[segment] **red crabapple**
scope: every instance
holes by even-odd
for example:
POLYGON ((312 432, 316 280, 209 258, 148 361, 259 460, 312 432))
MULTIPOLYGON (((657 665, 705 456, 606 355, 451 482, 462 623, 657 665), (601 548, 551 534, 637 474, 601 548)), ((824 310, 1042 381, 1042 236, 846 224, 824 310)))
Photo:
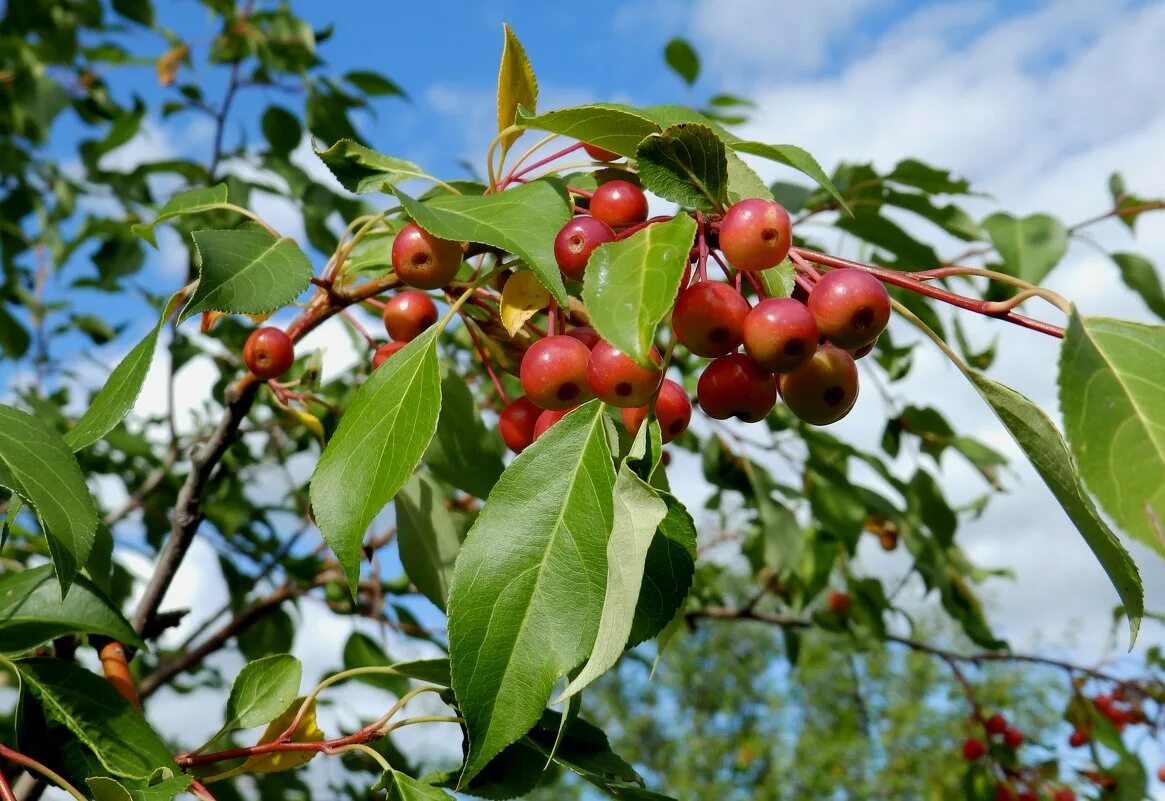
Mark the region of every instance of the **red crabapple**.
POLYGON ((407 343, 400 341, 393 341, 380 345, 373 354, 372 364, 373 371, 383 364, 386 360, 399 351, 404 348, 407 343))
POLYGON ((987 719, 984 725, 987 732, 992 735, 999 735, 1004 733, 1008 728, 1006 719, 1002 714, 997 712, 987 719))
POLYGON ((1016 728, 1008 728, 1004 733, 1004 742, 1007 747, 1013 750, 1019 748, 1024 741, 1025 737, 1024 733, 1020 730, 1016 728))
POLYGON ((533 432, 533 439, 536 440, 547 430, 572 411, 576 407, 570 407, 560 410, 546 410, 541 412, 537 419, 533 432))
POLYGON ((743 324, 743 341, 746 352, 759 366, 772 372, 790 372, 797 369, 810 359, 816 350, 819 337, 817 327, 812 315, 804 305, 790 298, 771 298, 762 301, 749 312, 743 324))
POLYGON ((593 251, 601 245, 615 240, 615 233, 608 224, 592 216, 579 215, 567 222, 557 234, 554 243, 554 255, 559 268, 566 277, 575 281, 583 280, 585 268, 593 251))
MULTIPOLYGON (((593 394, 605 402, 618 407, 632 407, 645 405, 660 385, 662 374, 661 369, 647 369, 640 366, 625 354, 606 341, 600 340, 590 352, 586 374, 588 384, 593 394)), ((661 361, 658 353, 653 347, 650 358, 657 364, 661 361)))
POLYGON ((988 752, 983 742, 976 738, 969 738, 963 743, 962 750, 964 758, 969 761, 975 761, 981 758, 988 752))
POLYGON ((793 372, 779 376, 781 395, 791 412, 801 420, 814 425, 825 425, 835 422, 845 416, 855 403, 858 393, 858 377, 856 365, 847 352, 831 345, 825 344, 820 346, 814 355, 804 366, 793 372))
POLYGON ((397 293, 385 303, 382 315, 386 331, 392 339, 404 342, 410 341, 436 322, 438 318, 438 311, 432 299, 424 293, 417 290, 405 290, 397 293))
POLYGON ((499 416, 498 429, 507 446, 515 453, 520 453, 534 441, 534 433, 536 424, 542 410, 537 407, 527 398, 523 396, 516 399, 507 404, 499 416))
POLYGON ((647 199, 642 189, 634 184, 624 180, 613 180, 601 185, 594 191, 589 204, 590 214, 613 228, 625 227, 642 222, 646 219, 648 211, 647 199))
POLYGON ((791 224, 787 211, 776 201, 759 198, 750 198, 739 201, 728 209, 724 216, 719 228, 719 247, 730 264, 740 270, 755 271, 767 269, 777 265, 786 258, 791 244, 791 224))
POLYGON ((430 290, 446 286, 456 275, 462 263, 462 249, 460 243, 435 237, 416 224, 409 222, 395 237, 390 251, 394 271, 403 283, 421 289, 430 290))
POLYGON ((613 161, 620 158, 620 154, 597 146, 589 143, 583 143, 583 149, 591 158, 597 161, 602 161, 606 162, 613 161))
POLYGON ((524 392, 531 402, 540 408, 548 410, 562 410, 571 408, 590 398, 591 393, 587 383, 587 365, 591 352, 581 341, 565 335, 554 335, 538 340, 528 349, 521 362, 519 373, 524 392))
POLYGON ((832 591, 828 598, 828 610, 838 616, 844 616, 852 609, 852 596, 844 592, 832 591))
POLYGON ((707 415, 716 419, 726 419, 733 417, 751 423, 760 421, 772 410, 776 399, 776 383, 773 375, 759 367, 744 354, 731 354, 714 359, 704 370, 697 383, 697 395, 701 406, 707 415))
POLYGON ((825 273, 815 285, 809 295, 808 307, 817 323, 821 335, 840 348, 857 349, 874 341, 886 326, 890 316, 891 309, 889 296, 884 286, 870 274, 855 268, 844 268, 825 273))
MULTIPOLYGON (((691 403, 687 394, 679 384, 666 378, 662 383, 656 402, 655 413, 660 426, 663 443, 671 442, 686 430, 690 422, 692 411, 691 403)), ((634 407, 624 407, 621 412, 624 425, 629 434, 635 435, 648 414, 648 405, 634 407)))
POLYGON ((585 345, 591 350, 601 339, 593 327, 587 325, 574 327, 566 331, 564 335, 577 339, 585 345))
POLYGON ((272 327, 262 327, 252 332, 246 341, 243 350, 243 360, 247 367, 253 374, 262 379, 272 379, 280 377, 290 368, 294 361, 294 348, 291 339, 283 330, 272 327))
POLYGON ((741 343, 743 325, 750 308, 748 302, 735 288, 724 283, 713 281, 702 281, 680 292, 672 311, 672 324, 677 340, 695 355, 706 357, 722 356, 736 349, 741 343))

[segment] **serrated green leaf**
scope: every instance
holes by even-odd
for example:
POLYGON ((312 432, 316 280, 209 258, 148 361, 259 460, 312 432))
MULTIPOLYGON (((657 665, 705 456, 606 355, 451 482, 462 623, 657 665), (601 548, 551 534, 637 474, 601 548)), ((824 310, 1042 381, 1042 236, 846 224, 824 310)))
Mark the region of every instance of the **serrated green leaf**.
POLYGON ((1019 219, 1000 211, 983 220, 982 225, 1002 258, 1007 272, 1033 284, 1039 284, 1060 261, 1067 250, 1068 232, 1058 220, 1046 214, 1037 214, 1019 219))
POLYGON ((129 778, 148 779, 159 769, 177 770, 172 754, 142 715, 103 678, 72 662, 53 658, 37 657, 14 662, 22 678, 52 718, 63 724, 94 753, 104 768, 114 775, 129 778))
POLYGON ((792 261, 787 258, 776 266, 759 272, 758 274, 767 297, 782 298, 791 296, 795 285, 795 272, 792 261))
POLYGON ((362 543, 366 529, 413 472, 433 436, 441 406, 440 373, 435 343, 441 326, 432 326, 374 371, 354 397, 317 464, 310 483, 310 496, 317 523, 344 570, 353 592, 359 577, 362 543))
POLYGON ((519 108, 516 121, 529 128, 555 133, 595 145, 628 157, 634 157, 639 142, 648 135, 662 131, 660 126, 635 108, 620 104, 601 103, 567 108, 536 115, 531 109, 519 108))
POLYGON ((84 564, 92 547, 98 522, 96 507, 77 461, 68 445, 40 418, 9 406, 0 404, 0 486, 8 488, 32 507, 45 532, 50 552, 64 596, 80 567, 84 564))
POLYGON ((1142 256, 1130 253, 1112 253, 1111 257, 1118 267, 1123 281, 1131 289, 1138 293, 1147 306, 1160 318, 1165 319, 1165 294, 1158 274, 1153 264, 1142 256))
MULTIPOLYGON (((392 660, 379 644, 365 633, 357 631, 352 633, 345 643, 343 650, 343 664, 345 670, 367 667, 387 667, 400 668, 401 666, 392 664, 392 660)), ((372 672, 354 676, 353 680, 381 689, 400 697, 409 690, 409 683, 404 675, 386 673, 372 672)), ((406 671, 401 669, 402 674, 406 671)))
POLYGON ((1027 456, 1101 564, 1126 608, 1134 640, 1143 614, 1143 591, 1139 574, 1131 557, 1098 513, 1085 490, 1063 437, 1043 411, 1023 395, 973 370, 965 369, 965 373, 1027 456))
POLYGON ((648 549, 641 588, 627 645, 632 647, 660 634, 675 619, 685 600, 691 587, 695 571, 697 533, 694 521, 681 502, 669 493, 659 493, 667 508, 666 515, 660 523, 648 549))
POLYGON ((399 551, 402 564, 408 576, 421 592, 444 612, 455 561, 460 548, 463 531, 447 507, 449 496, 432 477, 421 471, 414 474, 396 495, 396 501, 399 551))
POLYGON ((583 299, 591 314, 591 324, 602 337, 645 368, 651 366, 650 354, 656 328, 672 308, 694 239, 697 223, 686 214, 680 214, 669 221, 650 225, 622 240, 602 245, 591 254, 585 277, 583 299))
POLYGON ((1165 473, 1165 328, 1106 318, 1084 318, 1074 311, 1069 321, 1060 361, 1060 401, 1068 438, 1085 482, 1107 512, 1127 533, 1165 555, 1165 486, 1160 479, 1165 473))
POLYGON ((425 462, 437 478, 477 498, 485 498, 503 471, 502 444, 496 430, 487 428, 481 420, 477 402, 462 376, 451 370, 442 377, 442 413, 439 420, 436 434, 425 455, 425 462))
POLYGON ((156 247, 156 241, 154 237, 154 230, 159 223, 178 216, 199 213, 224 208, 228 203, 228 186, 224 183, 212 187, 191 189, 177 194, 170 198, 159 210, 158 214, 152 222, 134 225, 131 229, 134 234, 143 238, 156 247))
POLYGON ((950 171, 938 169, 913 159, 907 159, 898 163, 892 171, 886 176, 886 180, 920 189, 929 194, 968 194, 970 190, 969 182, 964 179, 952 178, 950 171))
POLYGON ((806 150, 794 145, 771 145, 757 142, 737 141, 728 143, 733 150, 758 156, 789 166, 801 172, 815 181, 832 196, 844 211, 851 212, 844 198, 816 160, 806 150))
POLYGON ((667 65, 690 86, 696 81, 700 71, 700 63, 698 55, 690 43, 685 39, 677 37, 670 40, 664 48, 664 57, 667 65))
POLYGON ((171 801, 179 794, 185 792, 192 782, 193 777, 185 774, 179 774, 151 784, 144 781, 136 781, 125 780, 127 785, 108 777, 100 776, 88 778, 86 782, 94 796, 94 801, 171 801))
POLYGON ((247 663, 240 671, 233 682, 226 706, 224 731, 240 728, 251 728, 266 724, 283 713, 297 696, 302 675, 302 668, 298 659, 290 654, 276 654, 247 663))
MULTIPOLYGON (((497 115, 498 131, 501 132, 513 125, 519 107, 529 108, 531 112, 535 112, 538 93, 538 84, 525 50, 515 33, 507 24, 503 23, 504 35, 504 42, 497 84, 497 115)), ((503 154, 522 133, 514 132, 502 138, 501 147, 503 154)))
POLYGON ((567 304, 566 292, 553 252, 554 237, 571 216, 571 208, 568 200, 560 189, 548 181, 539 180, 495 194, 482 196, 444 195, 420 203, 397 189, 396 195, 410 216, 424 229, 435 236, 453 240, 474 242, 499 247, 520 257, 562 306, 567 304))
POLYGON ((316 154, 347 191, 359 193, 382 192, 389 191, 400 182, 412 178, 423 178, 428 177, 422 168, 414 163, 383 154, 349 139, 342 139, 323 151, 315 150, 316 154))
POLYGON ((179 323, 202 311, 257 314, 274 311, 292 301, 308 287, 312 274, 312 263, 295 242, 287 238, 276 239, 264 231, 237 229, 233 230, 206 230, 194 232, 193 238, 201 259, 200 277, 196 290, 180 314, 179 323))
POLYGON ((926 219, 950 234, 965 241, 980 240, 984 235, 982 228, 962 209, 952 204, 941 206, 936 205, 931 198, 925 195, 888 190, 882 196, 883 203, 907 210, 926 219))
POLYGON ((524 735, 539 719, 557 679, 582 661, 595 639, 603 602, 603 586, 606 576, 606 544, 612 525, 612 494, 615 478, 608 441, 609 422, 599 401, 591 401, 566 416, 513 461, 496 485, 461 549, 450 590, 449 631, 452 683, 468 729, 469 749, 462 781, 471 780, 495 754, 524 735))
POLYGON ((383 772, 378 782, 371 788, 373 791, 382 790, 386 791, 386 801, 452 801, 453 797, 443 790, 415 779, 402 772, 392 769, 383 772))
POLYGON ((152 362, 159 335, 166 321, 181 298, 181 294, 177 293, 170 298, 157 324, 122 360, 112 371, 101 389, 92 397, 89 407, 72 428, 65 433, 64 440, 75 452, 87 447, 106 435, 121 422, 133 407, 139 397, 152 362))
POLYGON ((122 614, 88 578, 80 574, 63 600, 50 564, 37 567, 11 573, 0 580, 0 652, 14 653, 32 648, 66 634, 99 634, 142 649, 145 645, 122 614))
POLYGON ((664 199, 673 201, 683 206, 714 210, 722 209, 727 201, 728 170, 725 146, 711 127, 690 123, 680 123, 644 139, 637 148, 636 163, 644 188, 664 199))
MULTIPOLYGON (((607 544, 607 572, 603 605, 597 633, 589 660, 560 696, 552 704, 556 705, 572 697, 616 664, 627 645, 641 591, 648 550, 654 540, 657 528, 668 512, 668 507, 657 491, 639 477, 626 459, 620 466, 613 488, 613 526, 607 544)), ((659 426, 654 419, 649 424, 640 426, 632 451, 638 446, 642 455, 649 430, 659 426)))

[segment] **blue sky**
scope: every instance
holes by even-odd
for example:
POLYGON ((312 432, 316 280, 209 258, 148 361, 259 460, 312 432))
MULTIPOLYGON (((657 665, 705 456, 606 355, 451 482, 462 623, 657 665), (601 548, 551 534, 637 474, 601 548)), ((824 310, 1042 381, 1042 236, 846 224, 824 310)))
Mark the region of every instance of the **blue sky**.
MULTIPOLYGON (((759 100, 760 110, 742 132, 752 139, 802 144, 830 168, 840 160, 872 160, 884 168, 907 156, 917 156, 967 176, 990 197, 972 202, 973 212, 984 215, 1001 206, 1016 213, 1051 212, 1071 223, 1106 210, 1108 173, 1123 170, 1132 190, 1147 196, 1165 195, 1165 47, 1165 3, 1082 0, 954 0, 928 3, 899 0, 650 0, 572 4, 518 2, 405 3, 300 1, 294 5, 319 27, 334 21, 336 31, 321 53, 337 70, 377 68, 402 85, 413 99, 381 101, 377 118, 361 118, 361 128, 373 147, 417 161, 439 175, 459 175, 458 158, 481 159, 494 130, 493 96, 503 19, 511 23, 528 50, 542 85, 542 108, 592 100, 623 100, 636 103, 699 101, 715 92, 730 91, 759 100), (673 34, 692 38, 704 59, 705 73, 691 92, 662 65, 661 48, 673 34)), ((903 392, 938 404, 965 430, 1017 458, 1013 490, 960 530, 960 541, 977 562, 1014 568, 1018 581, 989 583, 989 616, 1019 647, 1048 643, 1081 659, 1101 658, 1114 595, 1091 555, 994 419, 940 358, 924 351, 903 392), (1084 633, 1083 642, 1064 642, 1071 630, 1084 633)), ((1143 304, 1123 289, 1109 260, 1096 249, 1075 244, 1048 283, 1091 313, 1151 320, 1143 304)), ((1009 331, 993 373, 1056 413, 1055 347, 1037 337, 1009 331)), ((154 124, 116 155, 130 162, 157 151, 207 154, 210 130, 189 117, 154 124)), ((1094 238, 1103 248, 1138 251, 1160 266, 1165 264, 1165 219, 1143 218, 1135 240, 1118 223, 1097 227, 1094 238)), ((180 607, 222 591, 211 549, 198 543, 167 604, 180 607)), ((865 447, 876 448, 887 413, 873 392, 833 431, 865 447)), ((347 632, 304 614, 312 645, 297 644, 311 672, 331 665, 347 632)), ((205 48, 211 35, 203 8, 191 0, 159 2, 165 21, 205 48)), ((358 358, 342 330, 313 333, 306 345, 327 348, 329 372, 347 369, 358 358)), ((1134 545, 1152 608, 1165 608, 1165 570, 1159 558, 1134 545)), ((672 472, 690 508, 698 508, 705 493, 696 462, 680 453, 672 472)), ((963 464, 944 461, 944 485, 955 499, 970 500, 983 487, 963 464)), ((151 259, 143 276, 160 288, 177 286, 172 247, 151 259)), ((873 549, 860 553, 860 567, 873 576, 898 576, 902 558, 873 549)), ((151 67, 132 68, 116 81, 119 91, 159 95, 151 67)), ((255 135, 263 101, 293 102, 280 93, 243 95, 239 120, 255 135)), ((139 415, 163 408, 166 364, 158 362, 142 397, 139 415)), ((130 331, 97 354, 112 362, 128 349, 147 323, 141 316, 130 331)), ((176 696, 161 716, 180 713, 214 728, 205 711, 176 696)), ((194 363, 180 378, 188 388, 210 385, 210 369, 194 363)), ((985 343, 999 332, 997 324, 975 320, 967 326, 972 338, 985 343)), ((1160 630, 1148 623, 1138 650, 1162 641, 1160 630)), ((287 209, 271 201, 262 212, 289 221, 287 209)), ((841 255, 854 255, 849 242, 827 239, 841 255)), ((197 78, 221 89, 223 70, 197 78)), ((185 411, 197 409, 206 399, 192 392, 185 411)), ((765 178, 792 177, 769 165, 765 178)), ((939 241, 940 253, 955 253, 954 243, 939 241)), ((85 299, 100 309, 108 299, 93 295, 85 299)))

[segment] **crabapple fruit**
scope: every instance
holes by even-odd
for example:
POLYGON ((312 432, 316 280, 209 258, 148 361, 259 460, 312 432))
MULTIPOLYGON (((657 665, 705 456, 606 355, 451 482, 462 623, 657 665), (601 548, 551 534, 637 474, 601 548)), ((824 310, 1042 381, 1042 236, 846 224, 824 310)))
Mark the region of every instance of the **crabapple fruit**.
POLYGON ((590 398, 591 393, 587 383, 587 365, 591 352, 580 340, 564 335, 554 335, 538 340, 526 352, 520 365, 519 376, 525 394, 533 404, 544 410, 562 410, 571 408, 590 398))
POLYGON ((704 370, 697 383, 697 397, 705 413, 716 419, 735 417, 745 422, 757 422, 765 418, 775 405, 776 397, 776 382, 773 375, 762 369, 744 354, 731 354, 714 359, 704 370))
POLYGON ((403 342, 410 341, 438 321, 438 311, 432 299, 424 293, 417 290, 404 290, 396 294, 385 302, 382 316, 386 331, 392 339, 403 342))
POLYGON ((736 349, 742 341, 744 322, 750 311, 749 303, 735 288, 724 283, 713 281, 702 281, 680 292, 672 311, 672 324, 677 340, 695 355, 706 357, 722 356, 736 349))
POLYGON ((581 281, 589 259, 594 250, 603 244, 615 240, 615 233, 608 224, 592 216, 579 215, 567 222, 557 234, 554 243, 554 255, 559 268, 566 277, 576 281, 581 281))
POLYGON ((548 410, 542 411, 538 417, 533 430, 533 440, 537 440, 546 431, 564 417, 576 407, 570 407, 560 410, 548 410))
POLYGON ((283 330, 269 326, 257 329, 250 334, 243 348, 243 360, 247 367, 253 374, 262 379, 272 379, 280 377, 290 368, 294 361, 294 348, 291 339, 283 330))
POLYGON ((848 353, 835 346, 824 344, 819 347, 811 359, 796 371, 779 376, 779 384, 782 397, 792 413, 800 419, 813 425, 825 425, 835 422, 845 416, 853 406, 858 396, 858 375, 855 363, 848 353))
POLYGON ((857 349, 874 341, 886 326, 891 312, 890 299, 885 287, 870 274, 856 268, 844 268, 825 273, 816 283, 810 293, 807 305, 815 320, 821 335, 840 348, 857 349))
POLYGON ((415 223, 407 223, 395 237, 391 249, 391 259, 394 271, 401 281, 416 288, 428 290, 443 287, 455 277, 462 263, 462 249, 459 242, 434 237, 415 223))
POLYGON ((625 227, 642 222, 646 219, 648 211, 647 199, 642 189, 634 184, 624 180, 613 180, 599 186, 594 192, 589 203, 590 214, 613 228, 625 227))
POLYGON ((747 198, 736 203, 728 209, 721 222, 719 232, 719 243, 720 249, 730 264, 740 270, 755 271, 767 269, 777 265, 787 257, 791 243, 791 225, 789 216, 784 207, 774 201, 760 198, 747 198))
MULTIPOLYGON (((587 381, 592 393, 605 402, 618 407, 634 407, 646 404, 660 384, 662 377, 661 369, 646 369, 637 364, 628 356, 606 341, 601 340, 591 349, 586 372, 587 381)), ((650 359, 657 364, 662 360, 653 347, 650 359)))
MULTIPOLYGON (((666 378, 661 384, 655 407, 655 413, 660 426, 663 443, 671 442, 686 430, 690 422, 692 411, 691 403, 687 394, 679 384, 666 378)), ((647 416, 649 405, 634 407, 624 407, 621 412, 624 425, 629 434, 635 435, 647 416)))
POLYGON ((527 398, 523 396, 512 401, 505 406, 499 417, 498 429, 506 445, 515 453, 520 453, 534 441, 534 432, 537 421, 542 411, 527 398))
POLYGON ((372 360, 372 369, 374 370, 383 364, 386 360, 399 351, 404 348, 407 343, 400 341, 392 341, 379 346, 374 353, 372 360))
POLYGON ((761 302, 750 311, 745 319, 742 332, 744 348, 751 359, 763 368, 772 372, 785 373, 795 370, 807 362, 816 351, 819 335, 813 316, 803 304, 790 298, 770 298, 761 302))

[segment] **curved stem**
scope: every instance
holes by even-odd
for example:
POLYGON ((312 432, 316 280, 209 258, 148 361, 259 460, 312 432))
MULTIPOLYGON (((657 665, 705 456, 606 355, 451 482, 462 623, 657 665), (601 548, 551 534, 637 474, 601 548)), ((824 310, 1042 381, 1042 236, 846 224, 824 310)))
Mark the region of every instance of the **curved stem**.
POLYGON ((270 235, 276 239, 282 238, 278 231, 263 219, 253 212, 243 207, 230 203, 224 203, 222 208, 244 216, 261 225, 270 235))
POLYGON ((1034 297, 1040 297, 1055 306, 1066 315, 1071 314, 1071 308, 1067 301, 1056 293, 1037 287, 1023 290, 1010 299, 1003 301, 988 302, 983 305, 986 313, 994 315, 1009 312, 1024 302, 1034 297))
POLYGON ((379 752, 367 745, 362 743, 354 743, 332 750, 324 752, 332 755, 350 751, 357 751, 363 753, 371 758, 379 764, 383 771, 391 771, 392 767, 389 763, 379 752))
POLYGON ((383 734, 387 734, 397 729, 410 725, 421 723, 439 722, 460 724, 465 722, 463 717, 435 715, 429 716, 419 716, 403 720, 385 727, 382 731, 383 734))
POLYGON ((1052 290, 1038 286, 1008 274, 982 268, 957 266, 934 269, 912 274, 917 280, 924 281, 957 276, 969 276, 984 277, 997 282, 1017 287, 1026 290, 1040 290, 1037 294, 1054 305, 1066 314, 1070 313, 1071 304, 1062 296, 1052 290))
POLYGON ((85 796, 63 777, 38 761, 16 751, 0 743, 0 756, 39 774, 79 801, 88 801, 85 796))

